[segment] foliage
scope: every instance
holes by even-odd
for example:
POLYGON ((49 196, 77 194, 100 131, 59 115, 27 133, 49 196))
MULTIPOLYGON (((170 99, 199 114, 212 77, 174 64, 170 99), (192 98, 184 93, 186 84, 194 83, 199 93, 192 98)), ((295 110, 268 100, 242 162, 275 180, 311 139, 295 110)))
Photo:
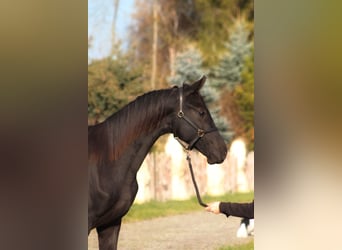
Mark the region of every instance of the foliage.
MULTIPOLYGON (((175 75, 169 77, 169 84, 181 86, 184 82, 191 83, 200 78, 201 76, 206 75, 207 71, 203 67, 203 62, 201 53, 196 49, 192 47, 182 53, 178 54, 176 58, 174 67, 175 75)), ((202 89, 201 88, 201 93, 209 109, 213 119, 221 134, 222 134, 226 141, 230 140, 232 136, 232 133, 229 129, 229 123, 224 117, 220 116, 220 110, 218 107, 218 103, 220 95, 218 94, 217 90, 212 87, 209 78, 206 83, 202 89)))
POLYGON ((234 24, 234 18, 243 15, 247 15, 250 19, 254 19, 253 1, 249 0, 227 0, 223 1, 211 0, 195 0, 196 11, 198 18, 198 25, 196 34, 194 38, 197 42, 199 47, 203 53, 206 66, 213 66, 218 62, 220 54, 225 51, 224 41, 228 40, 230 27, 234 24))
POLYGON ((246 62, 246 66, 243 71, 241 75, 242 79, 241 80, 241 84, 236 85, 234 90, 234 94, 236 105, 237 103, 239 113, 244 122, 243 124, 244 130, 244 137, 248 140, 249 144, 249 150, 254 150, 254 61, 254 54, 247 58, 246 62))
MULTIPOLYGON (((247 15, 250 21, 254 20, 253 0, 227 0, 223 1, 211 0, 196 0, 190 1, 168 0, 158 0, 159 9, 157 18, 158 26, 157 78, 158 79, 157 88, 159 88, 167 86, 166 76, 170 75, 172 65, 174 56, 180 51, 186 49, 189 44, 195 44, 201 51, 203 58, 203 66, 210 67, 217 63, 220 55, 225 49, 224 43, 229 37, 229 30, 235 18, 241 15, 247 15)), ((153 19, 152 14, 152 1, 140 0, 136 0, 136 10, 133 16, 134 21, 130 31, 130 47, 134 49, 136 58, 138 62, 144 65, 144 77, 150 78, 152 46, 153 19)))
POLYGON ((182 53, 178 54, 175 61, 175 65, 173 65, 176 74, 168 78, 170 84, 180 86, 185 82, 187 83, 191 83, 198 79, 206 73, 202 65, 202 57, 199 51, 193 47, 189 47, 189 49, 188 49, 182 53))
POLYGON ((214 84, 217 88, 225 88, 231 91, 235 86, 241 82, 241 74, 244 68, 246 59, 251 53, 252 43, 249 39, 250 32, 248 29, 248 25, 244 19, 237 19, 234 24, 231 30, 231 33, 229 37, 229 41, 225 44, 226 52, 221 59, 218 66, 213 69, 212 75, 215 79, 214 84))
POLYGON ((142 92, 141 75, 139 68, 133 67, 130 64, 128 55, 121 55, 120 52, 117 56, 105 58, 105 59, 93 61, 88 67, 88 123, 95 124, 102 121, 121 108, 130 101, 137 95, 142 92))
POLYGON ((212 65, 216 64, 219 58, 219 54, 224 50, 223 40, 224 41, 228 39, 228 28, 231 24, 230 14, 235 2, 234 0, 223 1, 203 0, 196 0, 196 10, 198 17, 198 25, 196 34, 194 38, 198 43, 199 47, 203 52, 205 60, 206 65, 212 65))
POLYGON ((239 18, 235 22, 231 30, 229 40, 225 45, 226 47, 226 52, 221 59, 219 63, 210 74, 213 79, 213 86, 221 90, 221 98, 222 112, 230 121, 236 137, 244 137, 247 141, 249 150, 254 148, 254 70, 253 43, 249 40, 250 34, 249 25, 243 18, 239 18))

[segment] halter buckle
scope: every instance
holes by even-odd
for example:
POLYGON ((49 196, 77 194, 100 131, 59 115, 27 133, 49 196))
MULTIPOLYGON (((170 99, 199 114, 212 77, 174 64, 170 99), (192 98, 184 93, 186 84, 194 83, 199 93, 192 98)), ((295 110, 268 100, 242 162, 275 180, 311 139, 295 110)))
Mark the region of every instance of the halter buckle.
POLYGON ((180 110, 177 115, 179 118, 183 118, 184 116, 184 112, 181 110, 180 110))
POLYGON ((205 135, 205 131, 201 129, 198 129, 197 131, 198 137, 203 137, 205 135))

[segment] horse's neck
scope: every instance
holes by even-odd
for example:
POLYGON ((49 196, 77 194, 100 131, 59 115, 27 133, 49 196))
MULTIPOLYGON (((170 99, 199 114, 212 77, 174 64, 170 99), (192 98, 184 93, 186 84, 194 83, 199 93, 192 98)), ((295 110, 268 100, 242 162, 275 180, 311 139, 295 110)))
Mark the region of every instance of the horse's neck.
POLYGON ((112 137, 108 138, 110 147, 114 154, 114 159, 117 161, 123 161, 137 170, 152 146, 161 135, 171 132, 171 124, 173 109, 176 104, 176 98, 169 94, 167 95, 155 94, 138 99, 125 108, 120 115, 125 117, 113 117, 108 123, 108 131, 114 131, 112 137), (168 102, 167 98, 172 98, 170 102, 168 102), (144 106, 144 110, 140 108, 144 106), (163 103, 166 105, 159 105, 163 103))
POLYGON ((147 136, 146 136, 139 139, 134 143, 129 146, 122 156, 123 162, 124 162, 128 163, 128 167, 130 170, 132 174, 136 174, 144 160, 146 156, 157 139, 163 134, 159 131, 155 131, 147 136))

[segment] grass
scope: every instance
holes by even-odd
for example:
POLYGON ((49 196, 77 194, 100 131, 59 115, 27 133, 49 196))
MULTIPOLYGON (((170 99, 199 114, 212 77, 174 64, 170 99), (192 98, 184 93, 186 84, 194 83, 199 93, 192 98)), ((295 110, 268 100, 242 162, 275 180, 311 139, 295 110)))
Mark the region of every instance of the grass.
POLYGON ((251 241, 245 244, 230 246, 224 246, 219 248, 218 250, 254 250, 254 240, 251 241))
MULTIPOLYGON (((146 220, 159 217, 171 216, 172 215, 183 214, 196 211, 201 211, 204 209, 198 203, 196 197, 194 197, 188 200, 180 201, 172 200, 163 202, 153 201, 148 202, 141 204, 133 204, 133 205, 127 215, 123 218, 123 222, 133 222, 142 220, 146 220)), ((251 201, 254 197, 254 193, 252 192, 250 193, 230 193, 220 196, 203 196, 202 200, 207 203, 217 201, 245 202, 251 201)))

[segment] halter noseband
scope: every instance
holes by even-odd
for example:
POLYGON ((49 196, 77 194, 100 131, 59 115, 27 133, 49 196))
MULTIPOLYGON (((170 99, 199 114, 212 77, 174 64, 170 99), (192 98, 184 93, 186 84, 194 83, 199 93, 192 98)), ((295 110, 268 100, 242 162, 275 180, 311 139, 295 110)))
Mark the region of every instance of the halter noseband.
POLYGON ((180 109, 177 115, 178 118, 183 119, 192 127, 196 130, 197 134, 195 138, 189 143, 187 143, 181 140, 179 137, 175 136, 175 140, 176 138, 182 146, 187 150, 192 150, 197 142, 206 134, 216 131, 217 131, 217 128, 215 127, 211 128, 207 130, 201 129, 187 117, 183 111, 183 87, 180 87, 179 89, 180 109))

